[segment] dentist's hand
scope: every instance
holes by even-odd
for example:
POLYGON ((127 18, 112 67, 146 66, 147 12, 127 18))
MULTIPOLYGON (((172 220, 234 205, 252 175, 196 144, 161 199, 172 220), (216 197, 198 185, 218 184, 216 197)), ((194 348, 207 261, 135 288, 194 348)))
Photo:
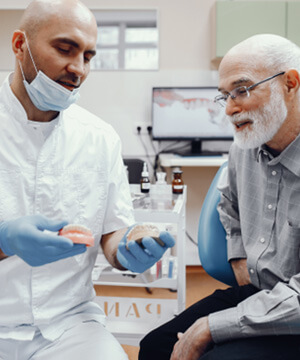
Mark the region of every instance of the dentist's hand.
POLYGON ((55 232, 59 230, 68 223, 65 221, 58 222, 58 221, 51 220, 41 215, 34 215, 32 216, 26 216, 13 220, 0 223, 0 247, 5 254, 9 256, 16 255, 23 259, 27 263, 32 266, 39 266, 82 253, 86 251, 86 246, 81 244, 75 244, 69 239, 54 234, 43 232, 43 230, 49 230, 55 232))
POLYGON ((162 257, 164 253, 169 247, 174 247, 175 241, 171 234, 167 232, 160 232, 159 237, 165 245, 163 246, 159 245, 153 238, 145 236, 142 240, 143 248, 136 241, 129 241, 126 249, 127 235, 130 230, 129 229, 123 237, 119 244, 117 252, 117 258, 121 265, 125 268, 134 272, 141 273, 145 271, 152 266, 162 257))

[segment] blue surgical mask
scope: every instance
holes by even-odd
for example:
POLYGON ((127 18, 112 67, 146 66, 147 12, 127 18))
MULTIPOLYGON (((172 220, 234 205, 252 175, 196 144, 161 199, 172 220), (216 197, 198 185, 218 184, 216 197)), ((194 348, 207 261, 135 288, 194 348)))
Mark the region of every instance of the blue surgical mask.
POLYGON ((44 111, 61 111, 67 109, 69 106, 77 101, 79 97, 79 88, 75 89, 71 91, 65 88, 51 79, 44 73, 40 70, 38 71, 34 62, 27 39, 24 32, 26 42, 30 56, 37 74, 34 80, 29 84, 25 78, 23 70, 20 62, 19 62, 25 88, 32 102, 39 110, 44 111))

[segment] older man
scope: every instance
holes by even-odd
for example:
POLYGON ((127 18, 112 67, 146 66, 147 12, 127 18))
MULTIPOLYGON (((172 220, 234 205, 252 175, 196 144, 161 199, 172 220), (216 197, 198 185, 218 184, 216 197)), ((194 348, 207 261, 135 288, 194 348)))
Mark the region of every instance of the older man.
POLYGON ((219 72, 219 89, 221 94, 215 100, 226 107, 226 113, 235 130, 235 139, 230 151, 227 181, 221 185, 222 196, 219 207, 220 218, 227 232, 228 246, 228 258, 234 271, 239 287, 216 292, 209 297, 198 302, 170 322, 151 333, 142 340, 139 359, 204 360, 219 360, 298 359, 300 355, 300 216, 300 94, 299 90, 300 50, 296 45, 279 36, 263 34, 249 38, 232 48, 221 61, 219 72))
POLYGON ((13 33, 12 45, 16 60, 15 72, 7 78, 0 89, 0 282, 1 286, 0 305, 0 360, 97 359, 124 360, 128 358, 117 341, 105 328, 105 316, 103 310, 92 301, 95 294, 91 277, 100 242, 105 256, 115 268, 142 272, 155 263, 169 246, 174 245, 174 239, 166 232, 159 234, 165 245, 161 247, 152 237, 143 237, 143 248, 133 241, 126 246, 126 232, 134 224, 133 211, 129 188, 122 160, 120 139, 110 125, 75 104, 79 89, 89 73, 90 62, 96 51, 97 25, 93 15, 79 0, 35 0, 26 8, 19 29, 13 33), (95 246, 89 249, 55 233, 68 222, 83 225, 91 230, 95 238, 95 246))

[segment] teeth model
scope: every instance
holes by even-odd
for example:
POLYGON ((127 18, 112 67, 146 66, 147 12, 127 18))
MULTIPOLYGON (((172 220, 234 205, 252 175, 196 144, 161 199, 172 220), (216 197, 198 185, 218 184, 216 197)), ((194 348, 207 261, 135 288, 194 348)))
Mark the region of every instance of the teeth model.
MULTIPOLYGON (((164 243, 159 237, 160 230, 155 226, 153 225, 136 225, 131 229, 127 235, 127 241, 133 240, 140 244, 139 245, 143 247, 142 242, 143 237, 150 237, 154 239, 159 245, 164 246, 164 243)), ((126 246, 128 249, 127 245, 126 246)))
POLYGON ((68 238, 73 241, 73 243, 85 244, 88 246, 94 246, 95 241, 91 231, 86 227, 82 225, 72 224, 70 224, 65 226, 60 230, 59 231, 58 235, 68 238))

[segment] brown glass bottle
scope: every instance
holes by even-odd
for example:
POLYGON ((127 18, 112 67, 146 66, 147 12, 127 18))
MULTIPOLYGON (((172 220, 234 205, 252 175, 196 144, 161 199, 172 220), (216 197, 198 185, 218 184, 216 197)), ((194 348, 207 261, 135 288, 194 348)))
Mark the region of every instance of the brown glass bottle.
POLYGON ((184 183, 182 179, 182 172, 183 171, 175 169, 177 170, 173 170, 173 171, 172 190, 173 194, 181 194, 183 193, 183 189, 184 183))

